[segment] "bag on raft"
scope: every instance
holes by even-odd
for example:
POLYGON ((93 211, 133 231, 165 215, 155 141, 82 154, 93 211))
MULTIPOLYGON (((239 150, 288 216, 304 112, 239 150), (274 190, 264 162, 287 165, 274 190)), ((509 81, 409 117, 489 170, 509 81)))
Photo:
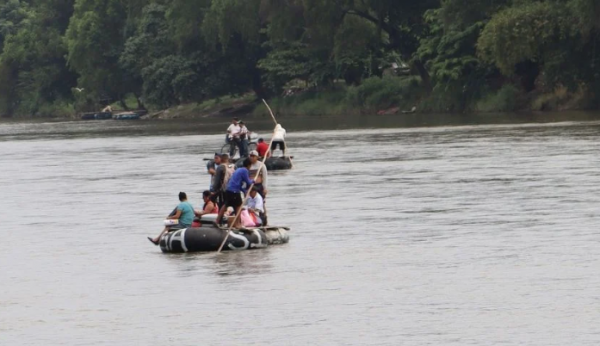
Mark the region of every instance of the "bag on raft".
POLYGON ((179 220, 177 219, 166 219, 168 220, 164 220, 164 225, 167 226, 174 226, 179 224, 179 220))
POLYGON ((251 213, 249 213, 247 209, 245 209, 241 211, 241 216, 240 214, 242 226, 245 227, 253 227, 257 226, 257 225, 254 219, 252 218, 251 213))

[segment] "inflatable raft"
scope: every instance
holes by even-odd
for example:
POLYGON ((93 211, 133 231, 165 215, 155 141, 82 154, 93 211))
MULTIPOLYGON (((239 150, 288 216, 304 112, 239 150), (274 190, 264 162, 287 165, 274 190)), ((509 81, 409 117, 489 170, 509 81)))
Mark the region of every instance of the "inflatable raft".
MULTIPOLYGON (((161 237, 159 244, 162 252, 167 253, 206 252, 218 251, 227 231, 228 230, 219 228, 213 226, 205 226, 197 228, 191 228, 183 229, 167 233, 161 237)), ((253 228, 241 230, 234 230, 229 233, 227 240, 222 251, 230 250, 235 251, 265 248, 268 246, 278 244, 284 244, 289 242, 289 236, 286 229, 282 227, 267 227, 263 228, 253 228)))
MULTIPOLYGON (((291 160, 293 157, 284 156, 286 157, 271 157, 266 159, 265 164, 268 171, 283 170, 287 170, 292 169, 293 165, 291 160)), ((241 158, 236 161, 236 168, 240 168, 244 162, 241 158)))
MULTIPOLYGON (((219 248, 227 232, 227 229, 214 227, 213 223, 216 219, 216 214, 204 215, 199 221, 197 218, 191 228, 176 230, 168 233, 162 236, 159 243, 162 252, 167 253, 206 252, 218 251, 219 248)), ((232 230, 229 234, 228 238, 223 248, 224 251, 229 250, 235 251, 264 248, 270 245, 285 244, 289 242, 289 228, 285 227, 268 226, 236 230, 232 230)))

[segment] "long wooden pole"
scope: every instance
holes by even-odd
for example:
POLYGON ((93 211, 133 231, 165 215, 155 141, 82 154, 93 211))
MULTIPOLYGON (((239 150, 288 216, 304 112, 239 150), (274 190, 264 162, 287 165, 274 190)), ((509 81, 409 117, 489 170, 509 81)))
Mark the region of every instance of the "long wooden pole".
MULTIPOLYGON (((241 213, 241 209, 245 204, 249 196, 249 191, 255 186, 254 182, 249 188, 247 193, 242 203, 240 210, 236 215, 232 223, 229 227, 221 244, 217 252, 220 253, 226 242, 231 231, 239 218, 241 213)), ((264 162, 270 151, 273 140, 273 137, 275 133, 275 129, 274 129, 269 146, 266 153, 260 162, 262 163, 259 169, 255 175, 254 180, 256 180, 262 171, 263 167, 265 167, 264 162)), ((218 219, 217 222, 221 222, 218 219)))

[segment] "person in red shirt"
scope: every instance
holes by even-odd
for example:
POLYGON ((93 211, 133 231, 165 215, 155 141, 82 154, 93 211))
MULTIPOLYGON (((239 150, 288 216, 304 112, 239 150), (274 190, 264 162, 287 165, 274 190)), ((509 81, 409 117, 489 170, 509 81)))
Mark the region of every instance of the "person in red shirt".
POLYGON ((256 149, 260 156, 261 157, 265 157, 269 148, 269 145, 266 143, 264 141, 261 137, 259 140, 258 138, 258 143, 256 149))

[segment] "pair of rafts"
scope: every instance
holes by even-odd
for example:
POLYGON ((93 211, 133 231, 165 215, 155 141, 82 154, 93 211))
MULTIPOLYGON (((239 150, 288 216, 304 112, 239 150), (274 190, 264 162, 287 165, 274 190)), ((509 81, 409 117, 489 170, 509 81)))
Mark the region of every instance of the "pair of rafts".
POLYGON ((167 233, 160 238, 159 245, 163 253, 210 252, 218 251, 227 234, 227 238, 222 250, 237 251, 244 250, 265 248, 271 245, 285 244, 289 242, 289 228, 273 226, 252 228, 233 230, 227 233, 227 229, 218 228, 213 225, 217 214, 204 215, 200 220, 200 227, 194 227, 172 231, 167 233))

